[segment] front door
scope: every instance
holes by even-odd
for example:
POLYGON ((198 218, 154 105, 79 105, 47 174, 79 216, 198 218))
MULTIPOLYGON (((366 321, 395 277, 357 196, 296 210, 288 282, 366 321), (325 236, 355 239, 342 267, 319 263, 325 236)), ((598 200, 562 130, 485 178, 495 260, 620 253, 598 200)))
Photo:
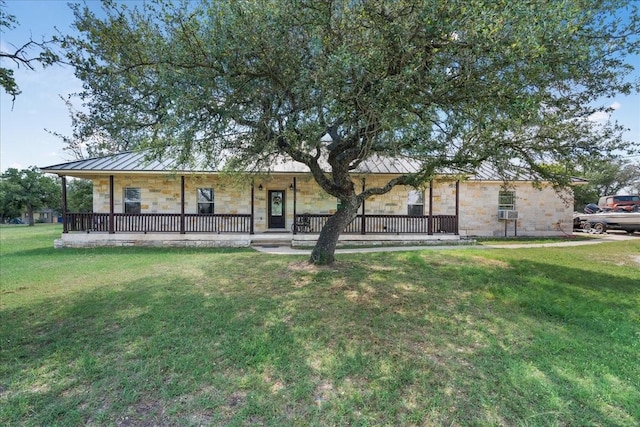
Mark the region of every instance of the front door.
POLYGON ((272 229, 285 228, 285 190, 269 190, 268 195, 268 228, 272 229))

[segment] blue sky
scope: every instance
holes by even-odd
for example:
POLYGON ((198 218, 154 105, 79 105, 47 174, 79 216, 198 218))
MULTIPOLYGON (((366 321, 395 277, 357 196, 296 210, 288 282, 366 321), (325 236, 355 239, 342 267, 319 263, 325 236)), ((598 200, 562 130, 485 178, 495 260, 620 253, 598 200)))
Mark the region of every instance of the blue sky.
MULTIPOLYGON (((70 68, 61 66, 54 66, 43 69, 38 67, 35 72, 22 68, 15 70, 15 76, 22 92, 12 106, 11 97, 0 90, 0 172, 10 167, 23 168, 33 165, 41 167, 73 160, 68 153, 63 151, 64 144, 59 138, 49 134, 46 129, 66 135, 72 134, 68 111, 60 96, 64 97, 81 89, 81 82, 75 78, 70 68)), ((56 28, 64 34, 72 30, 73 15, 66 1, 58 0, 6 0, 7 12, 15 16, 19 22, 18 28, 0 34, 0 42, 3 51, 12 51, 11 45, 20 45, 32 37, 35 41, 50 37, 56 33, 56 28)), ((627 139, 640 146, 640 94, 631 96, 619 96, 613 99, 602 100, 603 104, 615 106, 613 117, 631 130, 625 135, 627 139)), ((640 78, 640 57, 629 58, 629 62, 636 67, 635 77, 640 78)), ((99 7, 98 1, 87 0, 87 4, 99 7)), ((594 116, 594 120, 603 119, 594 116)), ((10 64, 3 62, 3 67, 10 64)), ((637 155, 633 160, 640 160, 637 155)))

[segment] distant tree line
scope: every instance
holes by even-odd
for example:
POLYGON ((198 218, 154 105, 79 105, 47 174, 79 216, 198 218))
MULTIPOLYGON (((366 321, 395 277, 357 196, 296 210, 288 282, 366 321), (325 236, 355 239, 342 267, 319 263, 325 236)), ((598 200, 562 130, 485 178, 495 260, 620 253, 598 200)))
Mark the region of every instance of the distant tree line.
POLYGON ((574 186, 574 209, 581 212, 588 203, 598 203, 599 197, 607 195, 620 194, 640 194, 640 162, 613 158, 615 159, 593 159, 582 163, 574 167, 573 170, 576 176, 588 180, 587 184, 574 186))
MULTIPOLYGON (((27 213, 27 221, 30 226, 35 224, 34 213, 43 209, 51 209, 59 213, 62 209, 62 190, 60 178, 44 175, 35 165, 25 169, 19 170, 15 168, 10 168, 0 176, 0 222, 6 222, 11 219, 21 217, 23 213, 27 213)), ((93 190, 91 181, 77 179, 69 182, 67 190, 67 207, 69 211, 78 212, 92 212, 92 196, 93 190)))

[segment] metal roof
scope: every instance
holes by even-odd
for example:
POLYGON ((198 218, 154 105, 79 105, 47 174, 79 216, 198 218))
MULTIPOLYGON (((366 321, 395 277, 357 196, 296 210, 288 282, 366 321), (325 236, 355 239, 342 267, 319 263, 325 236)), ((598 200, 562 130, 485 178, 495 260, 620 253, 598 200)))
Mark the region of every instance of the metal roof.
POLYGON ((73 172, 164 172, 176 170, 174 160, 148 160, 145 154, 141 152, 123 152, 106 156, 80 160, 44 167, 41 170, 54 173, 73 172))
MULTIPOLYGON (((84 175, 97 172, 133 173, 138 172, 165 173, 170 172, 215 173, 220 172, 222 168, 214 169, 199 165, 191 166, 178 165, 174 159, 150 160, 144 152, 124 152, 116 154, 94 158, 79 160, 40 168, 43 172, 74 175, 74 173, 84 175)), ((374 156, 361 163, 354 172, 359 173, 394 174, 414 173, 420 168, 417 162, 406 159, 383 158, 378 156, 374 156)), ((305 164, 283 158, 278 158, 272 162, 268 168, 260 171, 267 173, 309 173, 310 169, 305 164)), ((329 170, 328 164, 321 162, 324 169, 329 170)))
MULTIPOLYGON (((82 177, 99 173, 151 173, 155 174, 172 173, 220 173, 222 168, 214 169, 200 165, 190 166, 181 166, 173 159, 150 160, 144 152, 135 152, 129 151, 106 156, 80 160, 50 166, 42 167, 43 172, 82 177)), ((357 174, 405 174, 418 172, 420 168, 420 162, 407 158, 393 158, 374 155, 360 164, 353 172, 357 174)), ((438 175, 457 175, 473 181, 535 181, 535 176, 526 170, 515 167, 509 171, 500 172, 489 163, 484 163, 475 170, 467 172, 450 170, 440 170, 438 175)), ((269 173, 310 173, 310 169, 305 164, 281 157, 277 157, 266 169, 256 168, 256 172, 269 173)), ((325 160, 321 165, 327 172, 331 169, 325 160)), ((573 183, 585 182, 578 178, 574 178, 573 183)))

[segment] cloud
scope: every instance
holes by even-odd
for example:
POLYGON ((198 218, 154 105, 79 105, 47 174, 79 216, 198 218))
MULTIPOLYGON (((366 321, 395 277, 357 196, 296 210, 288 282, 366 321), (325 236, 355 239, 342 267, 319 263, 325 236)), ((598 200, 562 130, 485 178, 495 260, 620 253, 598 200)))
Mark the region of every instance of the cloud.
POLYGON ((604 122, 608 120, 609 120, 610 114, 606 112, 603 111, 599 111, 592 114, 588 117, 588 120, 594 122, 604 122))
POLYGON ((603 111, 599 111, 592 114, 588 117, 588 120, 594 122, 601 122, 599 123, 605 122, 609 120, 612 112, 618 110, 622 108, 622 104, 615 100, 608 108, 610 109, 610 112, 603 111))

